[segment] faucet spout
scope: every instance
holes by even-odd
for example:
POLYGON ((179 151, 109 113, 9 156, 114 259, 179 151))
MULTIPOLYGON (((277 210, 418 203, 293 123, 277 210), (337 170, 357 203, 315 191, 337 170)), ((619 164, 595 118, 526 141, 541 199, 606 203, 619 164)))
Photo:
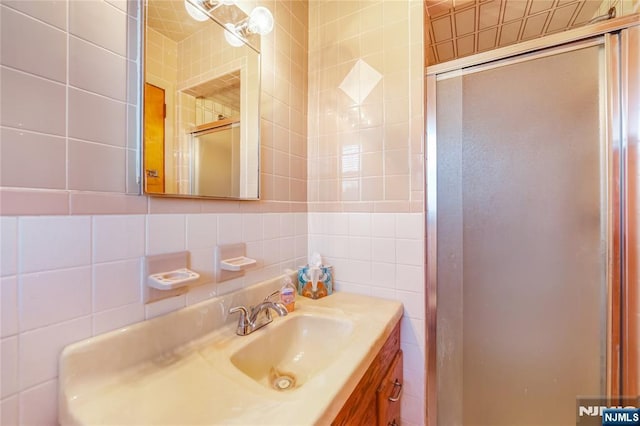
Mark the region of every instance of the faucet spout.
POLYGON ((238 313, 240 314, 236 330, 236 334, 243 336, 250 334, 254 331, 266 325, 272 321, 270 310, 274 310, 279 316, 284 316, 288 314, 286 307, 282 304, 278 302, 269 301, 267 297, 262 303, 248 309, 243 306, 238 306, 230 309, 228 314, 238 313))
POLYGON ((264 301, 252 309, 251 314, 249 318, 250 322, 254 323, 259 315, 262 311, 267 311, 270 309, 274 310, 279 316, 287 316, 288 312, 285 306, 278 302, 268 301, 264 301))

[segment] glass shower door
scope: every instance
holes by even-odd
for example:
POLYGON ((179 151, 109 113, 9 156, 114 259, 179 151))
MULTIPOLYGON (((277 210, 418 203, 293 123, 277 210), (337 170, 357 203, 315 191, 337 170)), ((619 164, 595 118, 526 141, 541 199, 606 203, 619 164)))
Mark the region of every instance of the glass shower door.
POLYGON ((437 416, 439 425, 575 425, 576 397, 604 395, 606 382, 607 232, 608 163, 604 121, 604 49, 601 38, 576 47, 526 56, 496 64, 440 76, 436 84, 437 168, 437 416))

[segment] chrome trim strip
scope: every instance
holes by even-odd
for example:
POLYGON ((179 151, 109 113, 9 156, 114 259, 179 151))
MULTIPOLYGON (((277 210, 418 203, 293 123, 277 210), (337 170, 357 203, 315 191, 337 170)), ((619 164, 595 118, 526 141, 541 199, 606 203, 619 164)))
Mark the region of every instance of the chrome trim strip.
POLYGON ((612 397, 620 395, 620 361, 621 357, 620 346, 621 282, 622 256, 621 245, 623 238, 621 234, 622 195, 623 191, 621 179, 621 160, 620 97, 619 36, 614 34, 605 34, 605 91, 606 109, 605 118, 606 156, 605 175, 607 179, 607 187, 605 192, 607 221, 605 234, 607 250, 606 280, 608 305, 607 326, 606 393, 612 397))
POLYGON ((425 75, 433 75, 510 57, 521 54, 547 48, 548 47, 572 42, 595 36, 612 32, 640 24, 640 13, 602 22, 547 36, 504 47, 458 59, 426 67, 425 75))
POLYGON ((426 368, 427 374, 425 382, 426 390, 426 425, 431 426, 437 426, 437 378, 436 373, 437 351, 436 327, 437 315, 437 214, 437 167, 436 126, 436 75, 426 77, 425 86, 427 95, 426 104, 426 173, 426 193, 427 197, 426 216, 426 250, 427 254, 425 299, 426 307, 426 331, 425 335, 427 352, 426 357, 426 368))

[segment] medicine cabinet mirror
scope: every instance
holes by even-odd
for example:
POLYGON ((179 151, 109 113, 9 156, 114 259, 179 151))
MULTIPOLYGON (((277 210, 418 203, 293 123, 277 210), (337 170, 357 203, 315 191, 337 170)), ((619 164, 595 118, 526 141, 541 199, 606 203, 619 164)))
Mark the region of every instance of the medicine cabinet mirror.
POLYGON ((259 198, 260 70, 259 36, 252 36, 243 42, 225 35, 224 23, 238 24, 247 19, 247 14, 231 1, 207 1, 210 17, 193 7, 198 0, 145 0, 145 35, 142 152, 142 186, 146 194, 163 196, 254 200, 259 198))

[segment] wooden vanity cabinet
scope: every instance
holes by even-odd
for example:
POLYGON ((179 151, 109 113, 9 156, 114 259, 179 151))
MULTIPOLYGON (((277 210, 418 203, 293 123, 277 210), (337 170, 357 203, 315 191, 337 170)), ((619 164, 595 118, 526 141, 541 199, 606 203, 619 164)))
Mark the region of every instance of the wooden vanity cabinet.
POLYGON ((392 426, 400 425, 400 397, 402 390, 403 377, 402 372, 402 352, 400 348, 400 322, 399 320, 391 334, 334 420, 331 425, 368 426, 376 425, 381 426, 392 426))

